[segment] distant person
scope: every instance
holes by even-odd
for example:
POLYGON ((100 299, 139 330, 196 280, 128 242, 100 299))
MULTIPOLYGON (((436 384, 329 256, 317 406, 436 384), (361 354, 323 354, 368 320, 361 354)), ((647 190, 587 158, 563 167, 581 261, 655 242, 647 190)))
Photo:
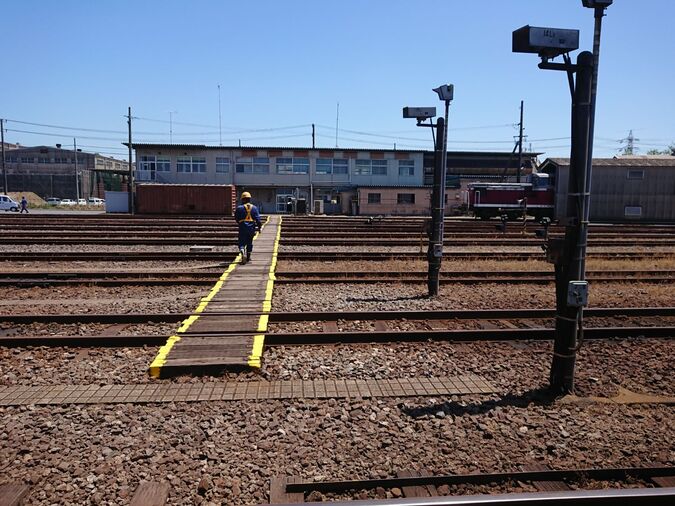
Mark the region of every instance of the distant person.
POLYGON ((235 219, 238 224, 238 245, 241 256, 241 262, 244 264, 251 260, 251 254, 253 247, 253 241, 256 231, 260 231, 262 225, 259 212, 257 207, 251 203, 251 195, 248 191, 241 194, 242 204, 237 207, 235 213, 235 219))
POLYGON ((20 213, 23 213, 24 211, 27 213, 29 213, 28 208, 28 202, 24 195, 22 197, 20 202, 21 208, 20 213))

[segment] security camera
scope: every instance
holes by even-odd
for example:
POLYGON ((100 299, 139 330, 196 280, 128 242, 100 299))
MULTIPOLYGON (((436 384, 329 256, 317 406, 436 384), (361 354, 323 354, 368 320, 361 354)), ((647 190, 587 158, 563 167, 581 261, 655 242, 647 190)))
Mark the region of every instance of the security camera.
POLYGON ((512 35, 512 51, 523 53, 536 53, 540 56, 546 58, 551 58, 578 49, 579 45, 579 30, 541 27, 534 27, 527 25, 514 31, 512 35))
POLYGON ((449 101, 453 100, 454 92, 454 85, 450 84, 451 85, 443 85, 436 88, 432 90, 439 95, 439 99, 443 101, 449 101))
POLYGON ((414 118, 419 120, 423 120, 428 118, 432 118, 436 116, 436 107, 403 107, 403 118, 414 118))

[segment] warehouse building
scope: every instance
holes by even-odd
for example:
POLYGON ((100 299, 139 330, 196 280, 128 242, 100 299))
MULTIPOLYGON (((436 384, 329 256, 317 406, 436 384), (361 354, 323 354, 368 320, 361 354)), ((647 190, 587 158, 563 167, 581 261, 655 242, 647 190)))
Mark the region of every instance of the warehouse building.
MULTIPOLYGON (((187 144, 157 144, 139 143, 133 145, 136 155, 135 181, 171 184, 211 184, 234 185, 239 193, 249 190, 254 196, 254 202, 266 213, 286 213, 288 198, 305 199, 311 212, 331 214, 428 214, 434 153, 422 150, 352 149, 316 149, 285 147, 230 147, 187 144)), ((483 177, 499 177, 507 170, 514 174, 518 159, 509 153, 448 152, 448 186, 458 190, 448 194, 448 204, 461 203, 461 182, 483 177)), ((526 155, 526 171, 531 171, 537 154, 526 155)))
POLYGON ((75 199, 79 190, 79 198, 99 197, 103 198, 105 190, 126 190, 124 175, 128 173, 128 162, 94 153, 89 153, 48 146, 14 148, 5 152, 5 167, 7 172, 9 192, 32 192, 45 199, 50 197, 75 199), (75 156, 77 156, 77 182, 75 178, 75 156))
MULTIPOLYGON (((590 218, 592 222, 642 222, 646 223, 675 222, 675 156, 659 155, 657 156, 625 156, 593 159, 591 190, 591 201, 590 218)), ((566 213, 569 170, 569 158, 548 158, 542 164, 538 172, 548 173, 555 188, 555 212, 556 218, 564 217, 566 213)))

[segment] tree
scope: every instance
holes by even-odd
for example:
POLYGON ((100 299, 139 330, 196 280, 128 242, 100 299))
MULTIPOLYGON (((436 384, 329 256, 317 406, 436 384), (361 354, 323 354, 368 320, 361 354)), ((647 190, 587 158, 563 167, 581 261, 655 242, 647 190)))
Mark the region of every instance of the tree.
POLYGON ((647 152, 648 155, 668 155, 675 156, 675 143, 671 143, 665 150, 652 149, 648 151, 647 152))

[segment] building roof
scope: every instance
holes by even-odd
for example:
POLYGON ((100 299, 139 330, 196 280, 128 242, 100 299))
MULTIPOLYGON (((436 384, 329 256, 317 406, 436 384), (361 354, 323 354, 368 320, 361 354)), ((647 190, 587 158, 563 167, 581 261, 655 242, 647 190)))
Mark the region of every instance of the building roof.
MULTIPOLYGON (((356 151, 367 152, 391 152, 414 153, 433 153, 433 149, 426 150, 418 149, 397 149, 354 147, 319 147, 313 148, 309 147, 277 146, 223 146, 199 144, 182 144, 160 143, 131 143, 135 149, 193 149, 216 150, 259 150, 314 151, 347 151, 352 152, 356 151)), ((512 155, 511 151, 496 151, 492 152, 484 151, 448 151, 449 154, 457 155, 506 156, 512 155)), ((523 155, 530 157, 539 155, 540 153, 527 152, 523 155)), ((128 142, 124 142, 123 145, 128 146, 128 142)))
MULTIPOLYGON (((644 156, 625 156, 610 158, 593 158, 593 167, 603 166, 610 167, 675 167, 675 156, 665 155, 646 155, 644 156)), ((570 162, 570 158, 548 158, 542 163, 541 167, 550 162, 551 163, 560 166, 568 166, 570 162)))

